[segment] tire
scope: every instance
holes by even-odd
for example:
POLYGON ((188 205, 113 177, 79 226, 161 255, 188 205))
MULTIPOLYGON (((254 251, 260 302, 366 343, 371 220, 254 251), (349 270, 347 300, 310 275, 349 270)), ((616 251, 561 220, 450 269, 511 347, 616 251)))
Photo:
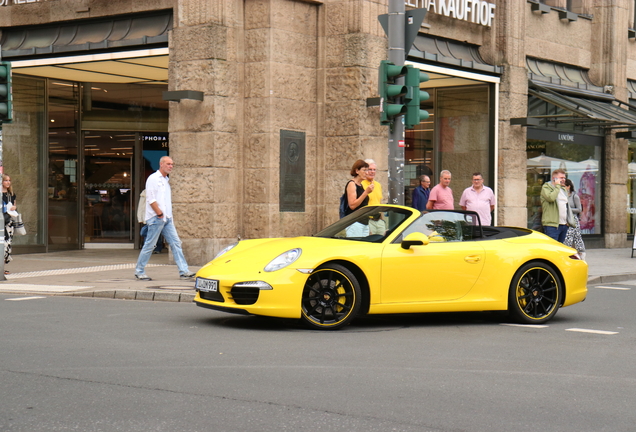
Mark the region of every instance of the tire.
POLYGON ((524 264, 515 274, 510 285, 509 296, 509 305, 508 309, 510 316, 518 322, 526 324, 542 324, 552 319, 557 312, 562 301, 563 289, 557 273, 552 266, 539 262, 524 264))
POLYGON ((361 302, 361 291, 359 283, 353 274, 343 266, 336 264, 332 264, 317 269, 308 278, 303 289, 301 304, 301 318, 305 325, 313 329, 332 330, 340 328, 350 323, 357 315, 361 302))

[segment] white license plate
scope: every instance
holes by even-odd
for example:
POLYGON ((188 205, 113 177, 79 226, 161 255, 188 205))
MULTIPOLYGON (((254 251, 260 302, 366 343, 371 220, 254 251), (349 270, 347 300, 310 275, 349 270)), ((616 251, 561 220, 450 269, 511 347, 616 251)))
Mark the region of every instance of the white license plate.
POLYGON ((201 290, 199 291, 213 292, 217 292, 218 290, 218 280, 211 280, 207 279, 197 278, 196 283, 196 289, 201 290))

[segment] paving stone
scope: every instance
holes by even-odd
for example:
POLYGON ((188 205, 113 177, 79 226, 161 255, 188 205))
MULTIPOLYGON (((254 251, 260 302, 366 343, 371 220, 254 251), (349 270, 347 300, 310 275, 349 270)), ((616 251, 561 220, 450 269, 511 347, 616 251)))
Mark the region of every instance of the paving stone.
POLYGON ((153 301, 155 295, 154 291, 141 291, 141 290, 136 292, 136 300, 140 300, 153 301))
POLYGON ((115 293, 114 298, 119 299, 123 299, 134 300, 136 297, 136 291, 132 290, 116 290, 115 293))
POLYGON ((93 297, 107 298, 115 298, 115 290, 103 290, 101 291, 95 291, 93 295, 93 297))
POLYGON ((181 293, 175 292, 155 292, 154 299, 156 301, 164 301, 179 302, 180 294, 181 293))
POLYGON ((194 293, 181 293, 180 296, 180 302, 193 302, 195 295, 194 293))

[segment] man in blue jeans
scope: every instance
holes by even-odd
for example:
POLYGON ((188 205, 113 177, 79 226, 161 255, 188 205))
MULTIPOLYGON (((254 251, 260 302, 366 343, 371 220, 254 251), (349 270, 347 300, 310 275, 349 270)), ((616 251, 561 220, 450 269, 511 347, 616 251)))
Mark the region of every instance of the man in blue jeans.
POLYGON ((173 222, 171 195, 171 190, 168 177, 174 166, 173 160, 167 156, 160 158, 160 169, 149 176, 146 183, 146 202, 145 219, 148 230, 145 243, 140 253, 136 267, 135 276, 137 280, 148 281, 152 279, 145 274, 145 268, 161 233, 172 250, 175 261, 182 279, 189 279, 194 277, 195 273, 190 272, 181 247, 181 243, 173 222))

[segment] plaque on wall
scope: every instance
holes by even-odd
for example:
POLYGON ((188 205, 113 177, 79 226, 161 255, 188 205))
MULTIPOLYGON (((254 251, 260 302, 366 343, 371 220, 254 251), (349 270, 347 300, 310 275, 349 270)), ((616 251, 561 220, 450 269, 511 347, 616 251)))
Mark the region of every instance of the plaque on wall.
POLYGON ((279 212, 305 212, 305 133, 303 132, 280 130, 280 168, 279 191, 279 212))

